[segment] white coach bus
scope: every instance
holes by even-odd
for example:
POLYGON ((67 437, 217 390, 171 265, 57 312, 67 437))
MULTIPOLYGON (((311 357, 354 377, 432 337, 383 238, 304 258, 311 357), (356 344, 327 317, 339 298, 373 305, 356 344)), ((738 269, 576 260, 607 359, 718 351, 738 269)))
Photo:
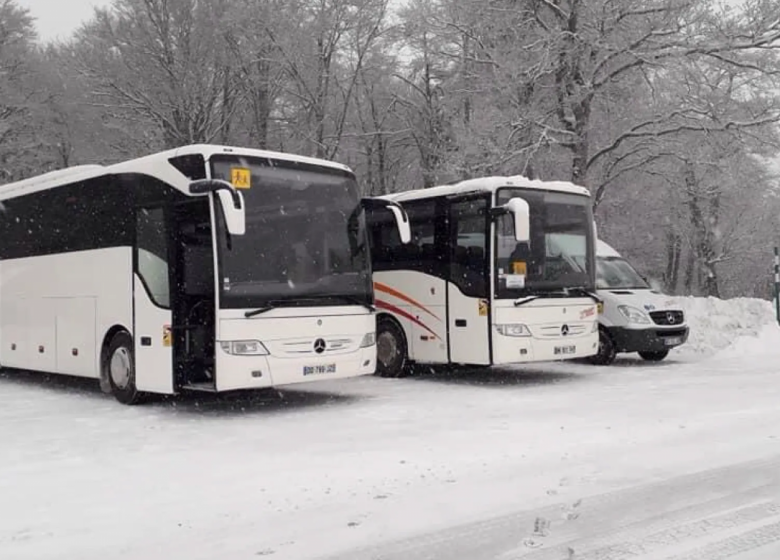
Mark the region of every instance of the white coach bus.
POLYGON ((595 235, 589 191, 572 183, 532 181, 520 176, 479 178, 451 185, 397 193, 380 198, 400 203, 410 219, 412 242, 404 246, 399 239, 392 215, 381 209, 369 211, 369 227, 377 306, 378 374, 389 377, 403 376, 411 363, 489 365, 582 358, 596 354, 598 346, 598 298, 595 293, 595 235))
MULTIPOLYGON (((146 393, 173 394, 183 389, 217 391, 258 388, 369 374, 375 372, 375 315, 364 207, 385 203, 360 199, 354 174, 344 165, 286 154, 220 146, 193 145, 109 166, 79 166, 0 186, 0 367, 100 378, 102 389, 129 405, 146 393)), ((394 204, 401 236, 408 240, 408 224, 402 211, 394 204)))

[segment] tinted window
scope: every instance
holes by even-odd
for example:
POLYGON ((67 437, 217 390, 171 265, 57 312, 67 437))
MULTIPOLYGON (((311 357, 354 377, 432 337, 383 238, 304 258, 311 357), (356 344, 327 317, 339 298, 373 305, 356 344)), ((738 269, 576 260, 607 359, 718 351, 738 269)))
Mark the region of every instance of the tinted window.
POLYGON ((466 295, 472 297, 487 297, 487 238, 486 234, 488 225, 487 212, 487 206, 488 202, 486 198, 480 198, 454 202, 450 206, 451 259, 450 266, 450 280, 466 295))
POLYGON ((121 188, 109 177, 105 177, 55 188, 3 201, 0 206, 0 258, 9 259, 131 245, 134 225, 131 194, 127 189, 121 188))
POLYGON ((369 215, 371 227, 372 257, 375 270, 412 270, 444 278, 446 274, 445 265, 445 252, 441 246, 443 240, 441 215, 437 212, 438 205, 435 199, 418 201, 404 202, 403 205, 410 219, 411 241, 405 245, 401 244, 394 218, 388 210, 376 210, 369 215))
POLYGON ((156 305, 167 308, 170 304, 168 253, 168 235, 163 208, 146 209, 142 208, 137 210, 137 256, 137 271, 143 282, 151 299, 156 305))

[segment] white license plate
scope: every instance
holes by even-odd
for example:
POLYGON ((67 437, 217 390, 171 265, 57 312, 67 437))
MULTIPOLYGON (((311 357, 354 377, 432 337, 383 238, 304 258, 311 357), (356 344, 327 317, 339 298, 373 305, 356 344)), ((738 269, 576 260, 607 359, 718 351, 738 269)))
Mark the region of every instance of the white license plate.
POLYGON ((303 375, 306 376, 310 375, 331 374, 336 373, 336 364, 323 364, 321 365, 303 366, 303 375))
POLYGON ((674 346, 679 345, 683 342, 681 337, 668 337, 670 338, 665 338, 665 345, 668 346, 674 346))
POLYGON ((558 356, 559 355, 570 355, 576 353, 576 345, 571 345, 569 346, 558 346, 554 347, 554 355, 558 356))

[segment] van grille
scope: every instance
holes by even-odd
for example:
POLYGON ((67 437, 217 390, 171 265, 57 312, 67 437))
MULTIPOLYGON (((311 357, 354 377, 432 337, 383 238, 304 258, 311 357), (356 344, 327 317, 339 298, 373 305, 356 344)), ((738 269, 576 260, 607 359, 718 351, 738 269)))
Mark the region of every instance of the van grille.
POLYGON ((683 311, 656 311, 650 312, 650 316, 656 325, 671 326, 680 325, 684 323, 684 315, 683 311))

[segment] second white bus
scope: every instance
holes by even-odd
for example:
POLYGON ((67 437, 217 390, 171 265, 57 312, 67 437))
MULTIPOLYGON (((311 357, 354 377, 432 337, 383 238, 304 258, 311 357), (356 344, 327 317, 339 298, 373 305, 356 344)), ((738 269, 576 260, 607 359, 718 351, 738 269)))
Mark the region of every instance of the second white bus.
POLYGON ((406 375, 411 364, 445 364, 492 365, 583 358, 596 354, 599 340, 597 306, 599 299, 595 294, 595 235, 590 193, 585 188, 564 182, 541 182, 519 176, 478 178, 447 186, 402 192, 381 197, 402 204, 410 220, 412 240, 407 246, 400 241, 392 215, 380 209, 368 215, 377 302, 378 375, 390 377, 406 375))

